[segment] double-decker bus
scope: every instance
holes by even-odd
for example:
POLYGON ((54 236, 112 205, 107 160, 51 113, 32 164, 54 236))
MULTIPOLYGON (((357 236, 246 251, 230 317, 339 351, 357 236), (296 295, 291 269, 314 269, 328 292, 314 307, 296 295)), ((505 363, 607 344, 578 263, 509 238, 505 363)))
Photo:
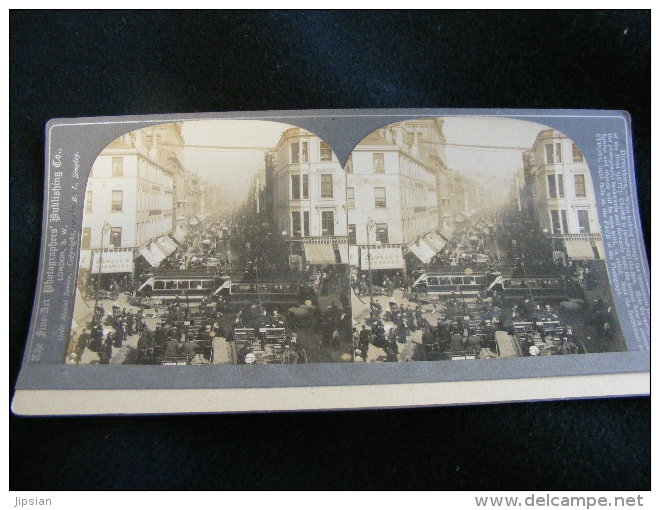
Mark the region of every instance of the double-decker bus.
POLYGON ((218 294, 229 285, 229 276, 217 274, 206 267, 186 270, 178 270, 156 269, 153 274, 137 289, 137 294, 143 296, 150 297, 163 302, 171 301, 179 297, 191 302, 199 301, 203 298, 218 294))
POLYGON ((268 308, 279 308, 283 309, 299 305, 301 301, 301 291, 300 286, 297 282, 283 281, 232 281, 218 293, 225 297, 229 305, 244 306, 259 302, 264 306, 268 308))
POLYGON ((493 273, 489 276, 492 278, 486 290, 500 292, 505 299, 518 300, 522 298, 542 299, 548 301, 559 301, 566 300, 572 297, 580 297, 578 290, 571 287, 565 276, 558 275, 546 276, 532 276, 528 275, 520 276, 508 276, 497 273, 493 273))
POLYGON ((416 293, 434 295, 440 297, 448 297, 452 295, 467 297, 473 297, 485 289, 487 281, 486 278, 486 273, 477 273, 465 274, 465 272, 454 272, 448 271, 435 271, 422 273, 415 281, 412 286, 412 291, 416 293))
POLYGON ((285 309, 301 304, 301 289, 299 283, 290 281, 257 281, 233 280, 229 275, 219 275, 204 268, 185 270, 156 270, 137 290, 138 295, 149 297, 162 302, 172 301, 177 298, 192 303, 216 296, 222 297, 227 305, 240 307, 247 306, 258 302, 268 308, 276 308, 285 309))

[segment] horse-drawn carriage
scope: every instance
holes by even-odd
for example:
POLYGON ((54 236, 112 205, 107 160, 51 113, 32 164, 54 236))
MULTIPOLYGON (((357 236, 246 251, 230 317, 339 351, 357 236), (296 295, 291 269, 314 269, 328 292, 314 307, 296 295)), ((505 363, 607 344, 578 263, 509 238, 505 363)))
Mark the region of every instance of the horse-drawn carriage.
POLYGON ((233 331, 232 352, 233 364, 288 364, 307 363, 307 357, 304 348, 297 343, 295 334, 285 327, 235 327, 233 331))

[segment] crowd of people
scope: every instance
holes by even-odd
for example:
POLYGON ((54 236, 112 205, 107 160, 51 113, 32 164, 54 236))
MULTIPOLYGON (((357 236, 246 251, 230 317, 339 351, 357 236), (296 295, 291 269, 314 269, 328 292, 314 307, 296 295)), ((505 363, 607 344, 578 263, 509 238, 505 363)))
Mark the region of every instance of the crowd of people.
MULTIPOLYGON (((429 350, 448 352, 459 349, 492 348, 496 330, 515 334, 514 322, 528 322, 532 324, 530 334, 538 335, 543 342, 548 335, 554 335, 561 346, 557 353, 585 352, 585 344, 596 350, 606 349, 612 338, 616 318, 611 305, 600 296, 587 299, 602 283, 602 267, 595 262, 568 260, 565 265, 553 257, 552 243, 534 222, 526 220, 517 210, 505 210, 477 216, 453 227, 453 234, 442 251, 433 258, 430 264, 418 268, 417 274, 431 267, 435 271, 475 268, 482 264, 482 270, 489 274, 498 274, 501 269, 523 278, 532 275, 546 275, 550 281, 539 280, 535 283, 542 287, 557 280, 566 291, 565 301, 549 301, 541 297, 526 296, 515 302, 503 296, 503 289, 484 289, 475 297, 471 296, 466 304, 465 296, 457 294, 433 302, 411 291, 412 276, 392 281, 384 280, 382 286, 372 286, 372 295, 386 294, 391 296, 396 288, 404 288, 401 304, 414 297, 420 297, 433 308, 425 312, 434 315, 433 323, 417 321, 422 323, 422 344, 429 350), (561 332, 549 330, 548 323, 557 323, 561 332), (569 323, 577 324, 577 329, 565 325, 569 323)), ((366 337, 373 345, 382 346, 393 361, 397 345, 386 342, 390 338, 398 338, 401 344, 408 329, 392 321, 388 312, 382 315, 386 325, 381 327, 374 319, 373 306, 370 316, 365 322, 363 330, 356 333, 357 353, 364 354, 367 350, 366 337)), ((368 293, 366 278, 362 275, 354 278, 352 285, 357 296, 368 293)), ((520 335, 523 355, 537 355, 537 347, 528 345, 525 335, 520 335)), ((378 283, 381 276, 375 275, 372 280, 378 283)))
POLYGON ((116 361, 121 360, 121 362, 130 361, 135 359, 130 349, 123 347, 128 337, 137 334, 141 334, 147 329, 145 323, 142 309, 133 310, 119 307, 115 304, 112 308, 112 313, 107 315, 103 305, 97 305, 91 319, 74 340, 69 357, 70 362, 81 363, 86 348, 98 356, 98 364, 109 364, 113 359, 113 348, 123 350, 116 361))

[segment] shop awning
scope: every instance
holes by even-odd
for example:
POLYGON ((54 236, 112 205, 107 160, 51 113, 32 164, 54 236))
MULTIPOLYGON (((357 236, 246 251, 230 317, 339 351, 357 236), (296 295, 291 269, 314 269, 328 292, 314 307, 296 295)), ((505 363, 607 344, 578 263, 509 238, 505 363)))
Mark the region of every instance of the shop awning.
POLYGON ((168 236, 164 236, 158 239, 157 243, 160 249, 168 256, 175 252, 178 247, 176 243, 168 236))
POLYGON ((605 253, 604 244, 602 240, 602 238, 594 239, 594 243, 596 247, 596 249, 598 253, 596 257, 596 259, 605 259, 605 253))
POLYGON ((409 244, 408 247, 410 250, 422 263, 427 264, 429 263, 436 253, 434 249, 421 239, 417 241, 409 244))
POLYGON ((587 240, 575 240, 565 239, 565 246, 568 257, 574 260, 595 260, 595 256, 591 241, 587 240))
POLYGON ((179 227, 177 227, 171 235, 171 236, 177 243, 182 244, 185 242, 185 232, 179 227))
POLYGON ((405 263, 403 257, 401 247, 371 247, 368 249, 365 247, 361 247, 361 270, 368 270, 370 265, 372 270, 389 269, 401 269, 405 267, 405 263), (370 264, 369 261, 369 254, 370 256, 370 264))
POLYGON ((315 265, 336 265, 335 254, 332 244, 324 243, 305 243, 304 245, 305 257, 308 264, 315 265))
POLYGON ((101 273, 132 273, 133 269, 133 254, 132 250, 126 250, 124 251, 107 251, 102 253, 102 258, 100 252, 94 252, 92 264, 92 273, 97 274, 99 273, 99 263, 101 267, 101 273))
POLYGON ((437 253, 441 251, 446 245, 446 241, 438 234, 430 233, 424 236, 424 241, 432 247, 437 253))
POLYGON ((453 233, 453 229, 447 224, 445 222, 439 230, 439 234, 443 237, 448 241, 450 241, 452 237, 453 233))
POLYGON ((347 243, 338 243, 338 248, 340 255, 340 259, 342 264, 349 264, 350 262, 349 251, 349 247, 347 243))
POLYGON ((139 248, 139 252, 152 267, 158 267, 159 265, 165 257, 162 251, 160 251, 154 244, 150 244, 139 248))

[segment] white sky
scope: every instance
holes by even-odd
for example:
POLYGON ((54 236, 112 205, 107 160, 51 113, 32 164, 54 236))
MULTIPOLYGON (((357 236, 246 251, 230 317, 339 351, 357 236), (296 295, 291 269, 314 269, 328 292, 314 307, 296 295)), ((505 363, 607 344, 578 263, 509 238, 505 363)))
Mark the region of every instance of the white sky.
MULTIPOLYGON (((184 151, 185 168, 212 182, 221 183, 228 192, 239 200, 244 200, 254 173, 264 165, 264 150, 226 151, 189 148, 184 151)), ((293 126, 285 124, 263 121, 233 120, 207 120, 183 122, 183 134, 186 145, 246 147, 275 147, 283 131, 293 126)), ((531 147, 537 134, 545 127, 535 123, 510 119, 447 117, 444 123, 445 136, 448 143, 502 147, 531 147)), ((515 171, 522 167, 521 150, 465 148, 448 145, 445 150, 447 166, 482 183, 483 187, 502 197, 507 193, 515 171)))
MULTIPOLYGON (((451 117, 444 120, 444 132, 447 143, 501 147, 531 147, 538 133, 547 127, 535 123, 511 119, 489 118, 467 118, 451 117)), ((470 178, 475 179, 486 189, 497 195, 507 193, 515 172, 522 167, 522 152, 518 150, 455 147, 448 145, 445 150, 447 166, 470 178)))
MULTIPOLYGON (((265 150, 227 151, 187 148, 184 151, 184 165, 187 170, 195 172, 206 180, 223 185, 224 189, 239 200, 244 200, 249 189, 250 182, 256 171, 264 166, 265 150)), ((230 120, 212 120, 208 121, 188 121, 183 123, 182 129, 185 145, 245 147, 267 147, 274 148, 285 130, 293 126, 285 124, 264 121, 230 120)))

